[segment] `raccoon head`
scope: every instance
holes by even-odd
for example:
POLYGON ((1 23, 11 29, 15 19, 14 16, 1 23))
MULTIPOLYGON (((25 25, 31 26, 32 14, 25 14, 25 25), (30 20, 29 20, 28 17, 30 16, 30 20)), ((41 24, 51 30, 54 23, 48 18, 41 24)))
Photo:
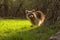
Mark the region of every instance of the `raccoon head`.
POLYGON ((30 10, 26 10, 26 16, 31 19, 34 18, 35 18, 34 11, 35 13, 35 10, 31 10, 30 12, 30 10))

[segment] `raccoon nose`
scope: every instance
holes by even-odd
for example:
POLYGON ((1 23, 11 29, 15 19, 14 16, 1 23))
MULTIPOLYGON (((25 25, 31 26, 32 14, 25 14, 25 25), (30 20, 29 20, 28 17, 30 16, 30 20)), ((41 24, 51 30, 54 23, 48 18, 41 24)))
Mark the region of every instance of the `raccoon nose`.
POLYGON ((33 15, 28 16, 31 17, 33 17, 33 15))

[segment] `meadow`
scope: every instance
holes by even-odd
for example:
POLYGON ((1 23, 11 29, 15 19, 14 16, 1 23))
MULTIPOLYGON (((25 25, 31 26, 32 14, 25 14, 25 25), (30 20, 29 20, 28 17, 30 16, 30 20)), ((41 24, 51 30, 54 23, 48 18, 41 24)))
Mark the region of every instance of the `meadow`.
POLYGON ((47 39, 52 35, 57 32, 57 29, 52 29, 48 28, 43 25, 42 25, 39 27, 31 27, 30 28, 31 24, 28 20, 16 19, 0 19, 0 40, 46 40, 47 39))

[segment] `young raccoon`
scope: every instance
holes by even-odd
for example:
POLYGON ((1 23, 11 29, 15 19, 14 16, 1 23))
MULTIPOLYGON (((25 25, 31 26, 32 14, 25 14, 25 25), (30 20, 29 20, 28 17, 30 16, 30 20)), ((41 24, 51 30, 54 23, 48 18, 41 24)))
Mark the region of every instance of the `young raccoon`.
POLYGON ((43 23, 45 19, 45 15, 42 13, 44 12, 32 10, 30 11, 31 10, 26 10, 26 16, 29 21, 30 19, 30 21, 32 24, 32 26, 39 26, 43 23))

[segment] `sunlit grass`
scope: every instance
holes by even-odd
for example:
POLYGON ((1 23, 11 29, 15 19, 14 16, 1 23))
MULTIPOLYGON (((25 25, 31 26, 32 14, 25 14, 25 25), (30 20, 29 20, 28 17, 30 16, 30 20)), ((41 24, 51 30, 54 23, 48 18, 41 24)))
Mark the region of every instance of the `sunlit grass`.
POLYGON ((17 19, 18 20, 14 19, 16 20, 8 19, 3 19, 5 20, 0 20, 0 28, 1 26, 0 31, 2 28, 2 30, 6 28, 9 29, 13 29, 14 30, 24 28, 28 27, 29 28, 31 24, 29 21, 25 20, 21 20, 17 19))
POLYGON ((14 19, 0 19, 0 40, 41 40, 39 39, 44 40, 56 32, 58 31, 55 29, 51 30, 53 29, 48 29, 44 26, 36 27, 31 27, 30 28, 31 24, 28 20, 14 19), (37 30, 37 28, 38 28, 38 29, 37 30))
MULTIPOLYGON (((14 19, 6 19, 2 20, 1 18, 0 22, 0 26, 2 29, 3 31, 6 27, 6 29, 10 29, 17 30, 15 29, 19 30, 17 29, 22 30, 23 29, 25 31, 30 30, 36 28, 37 28, 37 26, 33 27, 31 27, 31 23, 27 20, 14 19)), ((0 28, 0 30, 1 30, 1 29, 0 28)))

